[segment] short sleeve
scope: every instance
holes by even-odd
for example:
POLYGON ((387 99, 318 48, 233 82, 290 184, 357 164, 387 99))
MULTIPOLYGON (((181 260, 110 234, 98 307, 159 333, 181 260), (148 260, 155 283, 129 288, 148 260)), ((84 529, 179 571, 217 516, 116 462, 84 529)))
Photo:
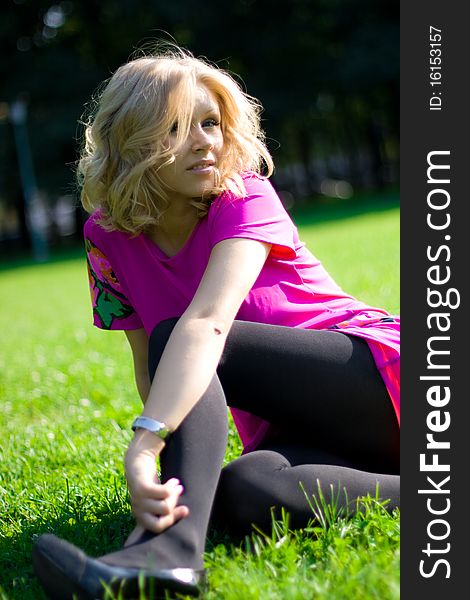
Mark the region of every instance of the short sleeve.
POLYGON ((271 256, 280 259, 293 259, 296 254, 296 229, 274 188, 267 179, 252 175, 244 179, 247 194, 243 197, 239 198, 228 192, 220 196, 211 207, 209 229, 211 247, 224 239, 235 238, 246 238, 272 244, 271 256))
POLYGON ((87 256, 87 263, 89 282, 93 311, 93 322, 96 327, 108 330, 129 330, 143 327, 142 322, 127 298, 108 258, 89 238, 85 236, 85 244, 87 256))

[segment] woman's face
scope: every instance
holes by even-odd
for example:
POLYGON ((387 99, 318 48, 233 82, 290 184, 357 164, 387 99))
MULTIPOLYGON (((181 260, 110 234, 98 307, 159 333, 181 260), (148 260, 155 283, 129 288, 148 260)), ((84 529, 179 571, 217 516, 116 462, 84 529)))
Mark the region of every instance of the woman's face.
MULTIPOLYGON (((201 84, 197 87, 197 95, 189 134, 183 145, 177 151, 174 162, 159 169, 159 176, 167 190, 172 203, 180 201, 186 202, 192 198, 201 198, 204 192, 213 188, 215 180, 215 173, 223 146, 223 138, 221 126, 221 112, 216 97, 208 88, 201 84)), ((170 149, 176 143, 176 133, 177 123, 169 134, 170 149)))

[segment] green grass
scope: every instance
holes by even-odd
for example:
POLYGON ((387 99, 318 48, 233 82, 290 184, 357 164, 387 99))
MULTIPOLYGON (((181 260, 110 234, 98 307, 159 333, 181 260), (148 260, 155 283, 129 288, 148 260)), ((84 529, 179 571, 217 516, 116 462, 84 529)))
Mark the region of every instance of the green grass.
MULTIPOLYGON (((82 258, 0 271, 0 402, 0 600, 42 600, 44 596, 31 571, 31 546, 36 536, 49 530, 84 548, 90 554, 99 555, 119 547, 132 527, 121 458, 130 439, 129 424, 141 407, 133 381, 130 353, 123 334, 98 331, 92 327, 85 266, 82 258)), ((390 600, 399 598, 399 514, 390 515, 372 498, 362 511, 348 519, 338 518, 329 523, 312 521, 312 526, 301 532, 290 532, 286 522, 274 523, 272 537, 255 535, 239 547, 226 539, 209 541, 205 561, 211 572, 205 599, 370 599, 390 600)), ((306 210, 295 215, 303 239, 345 289, 368 303, 399 313, 398 203, 390 202, 385 205, 369 206, 358 204, 353 212, 335 206, 318 209, 316 219, 306 210)), ((226 460, 230 460, 240 453, 240 443, 232 425, 226 460)))

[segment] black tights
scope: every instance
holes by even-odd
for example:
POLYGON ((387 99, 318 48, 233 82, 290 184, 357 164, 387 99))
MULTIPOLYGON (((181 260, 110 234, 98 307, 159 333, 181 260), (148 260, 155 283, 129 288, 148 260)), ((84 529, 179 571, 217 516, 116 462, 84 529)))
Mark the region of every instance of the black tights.
MULTIPOLYGON (((186 488, 181 501, 190 508, 190 515, 157 536, 148 532, 135 544, 101 559, 113 565, 145 567, 152 564, 159 568, 187 567, 201 568, 207 530, 210 519, 215 526, 239 535, 249 533, 253 524, 270 532, 272 514, 279 518, 282 506, 290 515, 290 525, 295 528, 304 527, 313 516, 310 504, 320 488, 326 502, 334 499, 339 507, 351 508, 355 499, 368 494, 375 496, 378 485, 380 499, 387 499, 389 510, 399 506, 399 430, 392 405, 367 345, 362 339, 334 331, 305 330, 240 321, 234 321, 217 372, 205 393, 170 439, 161 455, 162 481, 176 476, 186 488), (227 405, 250 412, 274 424, 279 431, 257 449, 234 460, 220 471, 227 443, 227 405)), ((149 368, 152 378, 177 318, 160 323, 151 336, 149 346, 149 368)))

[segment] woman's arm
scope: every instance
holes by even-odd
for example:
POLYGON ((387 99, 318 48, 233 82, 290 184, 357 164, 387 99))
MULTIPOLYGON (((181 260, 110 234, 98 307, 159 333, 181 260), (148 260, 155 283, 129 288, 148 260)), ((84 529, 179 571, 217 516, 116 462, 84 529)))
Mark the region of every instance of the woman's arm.
MULTIPOLYGON (((173 478, 161 484, 155 474, 152 483, 152 497, 146 507, 153 511, 151 521, 148 514, 144 517, 134 509, 137 519, 139 515, 138 524, 126 541, 125 546, 129 545, 137 541, 148 526, 157 524, 161 531, 168 527, 180 519, 186 517, 189 513, 187 506, 182 504, 178 505, 179 498, 183 490, 178 480, 173 478)), ((148 369, 148 337, 144 328, 134 330, 126 330, 125 333, 132 351, 136 387, 144 405, 150 389, 150 379, 148 369)), ((154 458, 151 468, 156 464, 154 458)))
MULTIPOLYGON (((220 242, 213 248, 208 265, 193 300, 174 328, 161 358, 144 407, 143 415, 163 422, 172 430, 176 429, 207 389, 219 362, 228 333, 241 304, 258 277, 271 248, 269 244, 246 239, 229 239, 220 242)), ((136 433, 128 449, 125 460, 126 472, 134 514, 138 523, 157 534, 168 526, 165 519, 155 519, 161 505, 161 491, 156 484, 155 459, 164 447, 164 443, 159 437, 148 431, 140 429, 136 433)))
POLYGON ((172 430, 176 429, 208 387, 218 365, 228 333, 241 304, 258 277, 269 252, 271 245, 247 239, 228 239, 219 243, 214 247, 207 267, 193 300, 174 328, 160 361, 144 408, 143 415, 163 422, 172 430))
POLYGON ((131 348, 133 357, 134 371, 136 386, 143 403, 145 405, 150 389, 150 381, 148 369, 148 337, 144 328, 134 330, 129 330, 125 331, 126 336, 131 348))

